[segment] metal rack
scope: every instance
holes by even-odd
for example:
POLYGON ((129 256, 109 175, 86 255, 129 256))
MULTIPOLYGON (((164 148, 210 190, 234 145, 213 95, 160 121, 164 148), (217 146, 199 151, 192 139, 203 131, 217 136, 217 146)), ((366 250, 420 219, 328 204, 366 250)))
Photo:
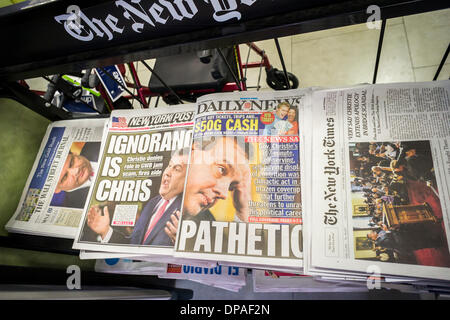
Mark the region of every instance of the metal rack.
MULTIPOLYGON (((88 1, 64 1, 44 1, 27 1, 0 9, 0 36, 8 46, 21 50, 2 50, 0 54, 0 94, 14 99, 51 120, 68 119, 73 116, 46 104, 44 100, 24 88, 14 81, 51 74, 77 72, 89 68, 129 62, 193 51, 203 50, 321 30, 366 22, 370 14, 366 11, 373 1, 368 0, 348 1, 312 0, 307 2, 287 0, 268 1, 254 0, 229 0, 220 2, 216 0, 179 2, 185 5, 183 15, 178 8, 161 5, 165 2, 142 0, 136 4, 129 1, 97 1, 94 5, 88 1), (87 26, 82 30, 72 27, 68 13, 75 9, 80 20, 79 25, 87 26), (218 10, 227 3, 229 10, 218 10), (82 40, 74 38, 78 31, 82 40)), ((440 0, 383 0, 377 2, 383 21, 400 16, 447 8, 448 2, 440 0)), ((377 58, 378 63, 384 32, 382 27, 377 58)), ((374 76, 375 80, 378 66, 376 62, 374 76)))

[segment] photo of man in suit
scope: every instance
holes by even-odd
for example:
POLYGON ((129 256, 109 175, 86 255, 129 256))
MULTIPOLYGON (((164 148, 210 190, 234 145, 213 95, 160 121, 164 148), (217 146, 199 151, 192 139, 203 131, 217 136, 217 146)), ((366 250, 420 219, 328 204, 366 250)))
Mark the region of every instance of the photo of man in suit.
POLYGON ((236 216, 242 221, 247 221, 249 212, 248 202, 251 198, 250 193, 251 182, 250 169, 248 159, 248 155, 245 151, 245 147, 239 144, 237 138, 231 137, 213 137, 209 140, 205 139, 200 142, 194 142, 188 178, 186 184, 186 194, 183 207, 183 214, 194 216, 206 212, 211 208, 220 200, 225 200, 228 195, 228 191, 233 191, 233 204, 236 211, 236 216))
POLYGON ((105 243, 131 244, 142 245, 167 246, 173 246, 173 242, 164 230, 166 223, 170 220, 171 214, 181 209, 184 184, 189 152, 189 148, 184 148, 176 151, 172 156, 168 165, 163 172, 158 195, 150 199, 145 205, 136 223, 132 233, 128 237, 121 233, 113 229, 110 225, 112 212, 107 206, 101 207, 97 205, 93 206, 89 209, 87 220, 87 225, 92 231, 98 235, 98 241, 105 243))
MULTIPOLYGON (((248 153, 245 149, 245 144, 239 142, 237 138, 233 137, 211 137, 205 138, 200 141, 194 141, 192 149, 191 158, 187 180, 182 214, 184 219, 198 221, 212 221, 216 220, 210 210, 218 201, 227 199, 230 190, 234 209, 234 221, 248 222, 249 210, 249 200, 251 200, 251 175, 248 157, 248 153)), ((178 212, 167 222, 166 231, 174 242, 175 241, 180 215, 178 212)))
POLYGON ((66 158, 57 182, 53 197, 50 205, 53 206, 75 208, 84 208, 88 193, 95 174, 100 150, 100 142, 85 142, 79 154, 70 152, 66 158))

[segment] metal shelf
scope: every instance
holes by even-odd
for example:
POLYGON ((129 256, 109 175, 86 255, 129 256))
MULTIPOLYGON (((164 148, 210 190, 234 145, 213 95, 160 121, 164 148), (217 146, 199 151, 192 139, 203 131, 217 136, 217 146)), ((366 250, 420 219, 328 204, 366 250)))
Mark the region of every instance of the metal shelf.
MULTIPOLYGON (((79 40, 70 35, 66 29, 75 34, 68 23, 64 28, 64 15, 70 5, 74 5, 74 1, 45 1, 40 5, 32 5, 36 1, 26 1, 17 5, 0 9, 0 36, 10 49, 0 52, 0 79, 4 81, 13 81, 51 74, 76 72, 89 68, 159 57, 195 50, 208 49, 338 27, 366 22, 370 15, 366 12, 368 7, 374 3, 370 0, 344 1, 316 0, 304 1, 282 0, 272 1, 250 0, 228 0, 221 3, 236 4, 236 10, 216 12, 213 6, 219 5, 217 0, 203 1, 186 1, 182 3, 192 3, 194 7, 186 9, 185 17, 179 20, 172 18, 168 7, 158 6, 163 10, 160 17, 168 20, 164 24, 158 23, 150 13, 152 5, 158 5, 158 1, 142 0, 137 5, 129 1, 96 1, 94 6, 90 1, 76 1, 80 14, 81 23, 85 28, 80 34, 86 41, 79 40), (233 15, 225 16, 232 11, 233 15)), ((380 7, 382 19, 386 19, 429 11, 447 8, 448 2, 440 0, 381 0, 376 3, 380 7)))

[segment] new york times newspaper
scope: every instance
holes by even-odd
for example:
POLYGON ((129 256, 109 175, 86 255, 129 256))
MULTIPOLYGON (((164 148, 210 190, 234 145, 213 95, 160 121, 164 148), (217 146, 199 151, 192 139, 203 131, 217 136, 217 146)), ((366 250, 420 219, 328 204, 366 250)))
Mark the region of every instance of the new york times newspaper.
POLYGON ((315 91, 313 97, 314 118, 313 159, 313 202, 311 234, 311 265, 308 270, 319 274, 342 273, 363 273, 375 270, 383 275, 450 280, 449 230, 450 198, 450 81, 438 81, 425 83, 397 84, 358 86, 353 88, 315 91))
POLYGON ((178 228, 175 256, 212 260, 234 263, 241 265, 274 265, 298 269, 302 267, 303 252, 302 247, 302 145, 301 136, 304 104, 307 98, 307 91, 293 90, 280 93, 250 93, 214 94, 201 97, 197 102, 197 112, 195 120, 191 154, 186 181, 181 219, 178 228))
POLYGON ((40 148, 20 200, 17 210, 7 224, 6 229, 11 232, 23 233, 74 239, 83 214, 83 210, 97 165, 103 131, 107 121, 106 119, 83 119, 81 120, 56 121, 49 125, 41 144, 40 148))
POLYGON ((192 129, 195 107, 193 103, 156 110, 118 110, 112 112, 104 140, 99 169, 84 212, 83 220, 74 243, 74 248, 92 251, 135 254, 171 255, 174 242, 165 231, 166 223, 180 210, 187 165, 192 136, 192 129))

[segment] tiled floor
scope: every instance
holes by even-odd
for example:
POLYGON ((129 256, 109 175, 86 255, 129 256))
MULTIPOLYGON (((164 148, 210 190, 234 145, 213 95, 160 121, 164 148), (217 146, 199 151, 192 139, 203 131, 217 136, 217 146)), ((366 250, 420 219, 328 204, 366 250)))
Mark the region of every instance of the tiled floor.
MULTIPOLYGON (((380 30, 376 29, 370 29, 364 24, 343 27, 285 37, 279 40, 287 70, 296 75, 300 82, 300 87, 320 86, 327 87, 347 86, 363 83, 372 83, 380 30)), ((450 9, 389 19, 386 27, 377 78, 377 83, 431 81, 450 41, 450 9)), ((275 68, 282 69, 276 48, 274 40, 255 42, 260 48, 265 50, 271 63, 275 68)), ((142 84, 149 84, 150 72, 139 61, 136 66, 142 84)), ((254 68, 247 71, 248 85, 254 87, 258 84, 259 68, 254 68)), ((448 79, 450 75, 450 59, 447 59, 438 79, 448 79)), ((41 79, 33 79, 29 82, 35 88, 46 89, 46 82, 41 79)), ((271 90, 266 83, 266 75, 263 68, 260 81, 261 90, 271 90)), ((242 60, 247 61, 248 47, 243 43, 240 47, 242 60)), ((249 57, 250 62, 259 62, 260 58, 252 50, 249 57)), ((149 106, 154 107, 157 98, 153 98, 149 106)), ((147 60, 151 67, 155 60, 147 60)), ((135 100, 134 107, 139 108, 139 104, 135 100)), ((160 100, 158 106, 165 104, 160 100)))

